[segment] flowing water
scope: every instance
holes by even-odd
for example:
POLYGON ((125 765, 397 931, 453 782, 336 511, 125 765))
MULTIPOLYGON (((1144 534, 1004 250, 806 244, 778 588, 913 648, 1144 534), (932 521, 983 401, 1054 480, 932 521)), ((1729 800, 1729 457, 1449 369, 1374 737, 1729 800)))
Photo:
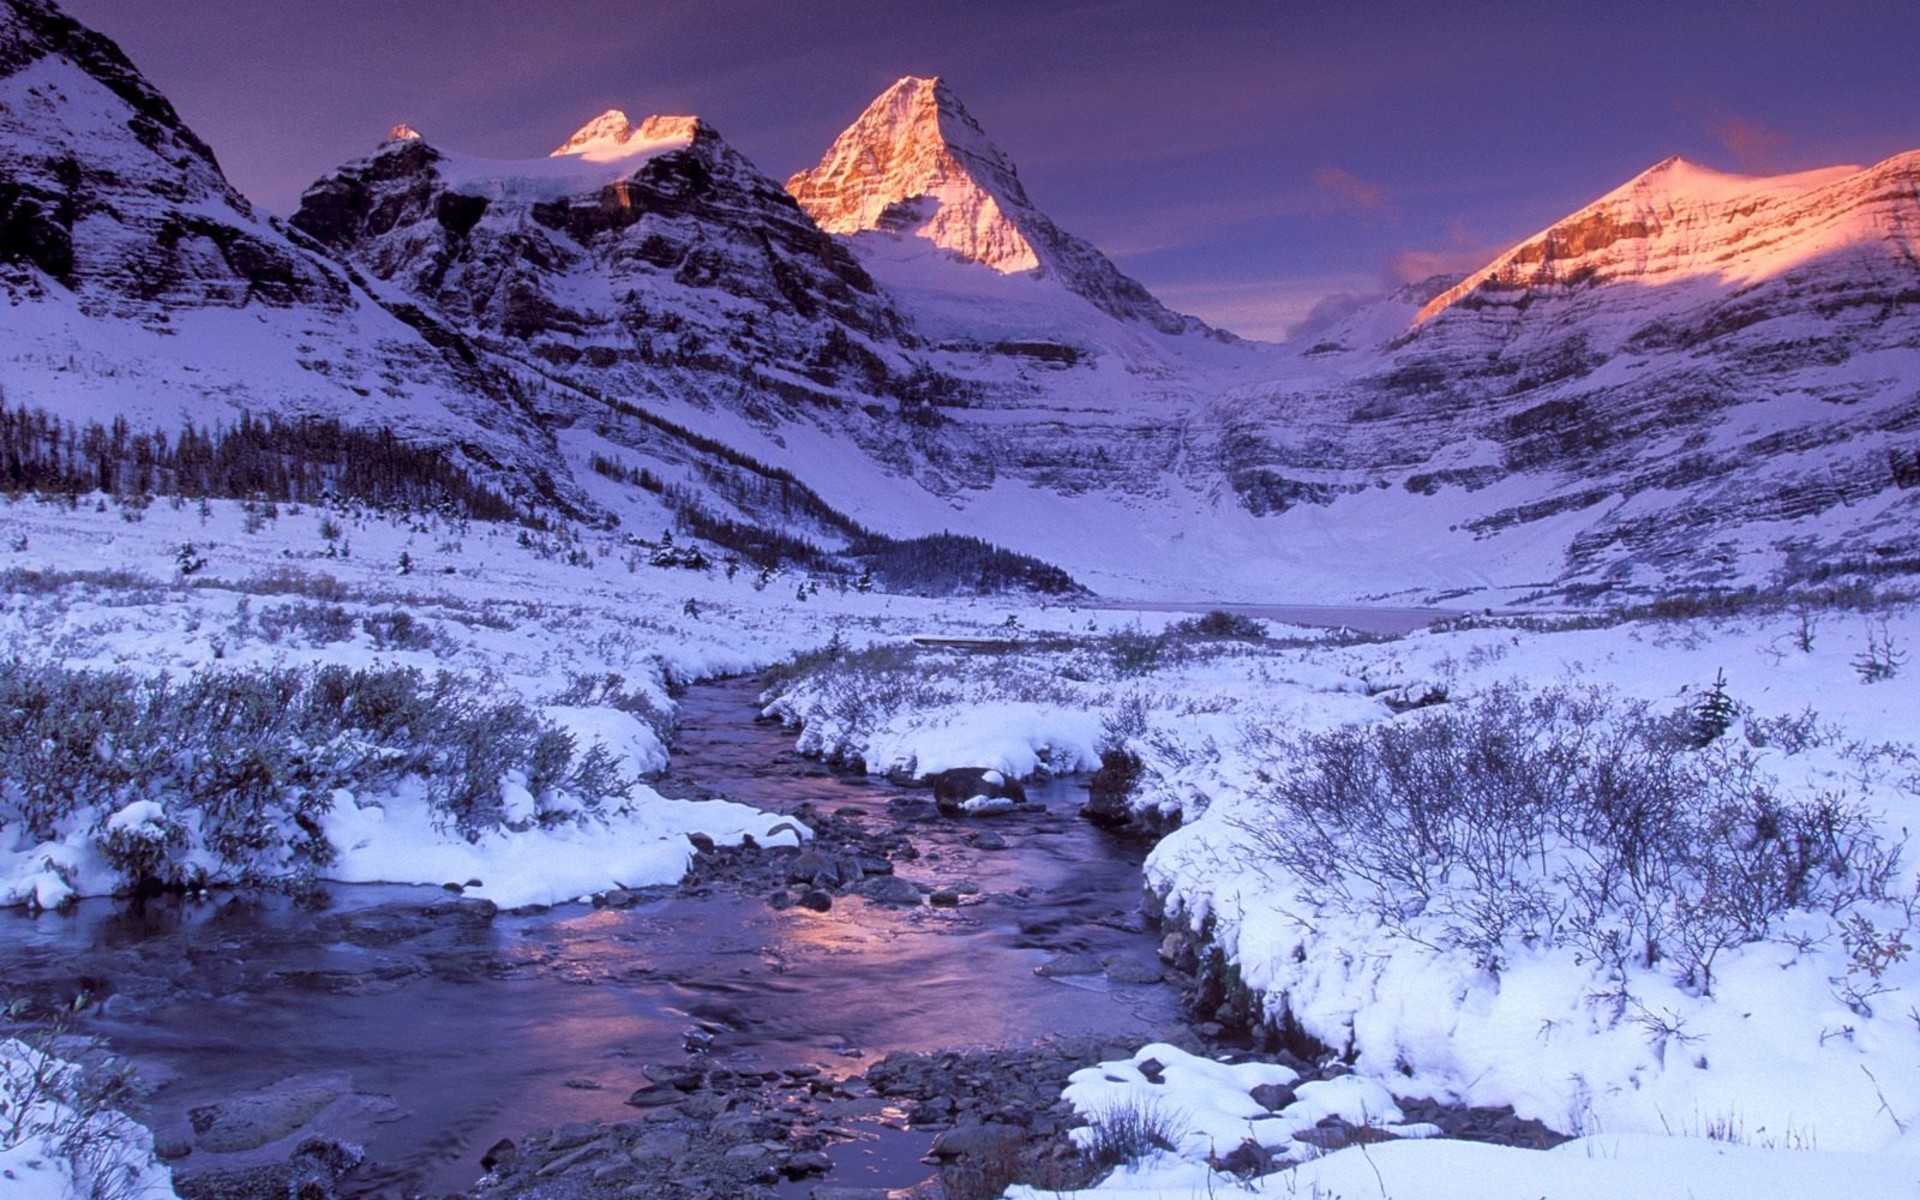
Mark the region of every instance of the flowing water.
MULTIPOLYGON (((1064 781, 1029 790, 1047 811, 976 824, 926 821, 912 831, 921 856, 896 868, 915 882, 978 887, 958 909, 892 909, 844 897, 828 913, 781 909, 721 887, 616 910, 577 905, 480 921, 437 889, 336 887, 321 907, 239 894, 145 905, 90 900, 63 914, 0 913, 0 974, 10 992, 60 1000, 89 996, 76 1031, 104 1037, 154 1085, 138 1115, 165 1140, 188 1143, 193 1108, 268 1087, 310 1098, 320 1114, 306 1127, 365 1144, 370 1163, 347 1181, 360 1196, 440 1195, 472 1184, 482 1152, 496 1140, 567 1121, 634 1119, 622 1100, 643 1081, 642 1064, 682 1061, 689 1028, 712 1030, 714 1057, 759 1068, 812 1064, 841 1075, 886 1052, 1025 1043, 1053 1034, 1099 1033, 1120 1040, 1153 1038, 1178 1019, 1177 1001, 1165 985, 1107 985, 1102 978, 1041 979, 1034 968, 1062 951, 1152 962, 1154 945, 1137 920, 1140 848, 1077 820, 1083 789, 1064 781), (977 850, 969 835, 989 826, 1007 839, 1006 850, 977 850)), ((810 801, 824 811, 856 810, 882 827, 895 787, 828 771, 793 754, 791 733, 754 721, 754 681, 701 684, 684 697, 669 794, 714 794, 781 811, 810 801)), ((209 1160, 203 1148, 175 1164, 185 1174, 209 1160)))

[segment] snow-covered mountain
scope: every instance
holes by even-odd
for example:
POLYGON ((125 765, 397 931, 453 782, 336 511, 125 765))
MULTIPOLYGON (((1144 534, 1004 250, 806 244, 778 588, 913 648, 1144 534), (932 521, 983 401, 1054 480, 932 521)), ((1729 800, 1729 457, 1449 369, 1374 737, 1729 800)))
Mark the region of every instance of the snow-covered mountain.
POLYGON ((816 166, 791 176, 786 187, 823 230, 840 235, 871 233, 919 239, 953 255, 1003 274, 1035 273, 1051 279, 1116 318, 1146 323, 1165 333, 1217 333, 1195 318, 1172 312, 1087 242, 1058 228, 1028 197, 1013 163, 989 138, 942 79, 907 76, 887 89, 839 136, 816 166))
POLYGON ((880 376, 899 365, 900 320, 847 250, 813 226, 785 194, 698 118, 654 116, 635 127, 617 110, 593 119, 546 159, 492 161, 446 152, 407 128, 370 156, 348 164, 310 187, 291 223, 378 277, 424 300, 469 332, 501 339, 564 370, 584 360, 600 371, 624 363, 642 395, 655 367, 683 367, 731 375, 737 387, 746 364, 776 372, 761 381, 761 390, 802 402, 827 400, 849 374, 880 376))
POLYGON ((392 425, 498 472, 508 490, 527 491, 529 478, 552 460, 550 441, 518 402, 507 377, 476 358, 451 330, 413 305, 368 293, 342 264, 260 214, 226 182, 211 151, 113 45, 42 0, 12 0, 0 8, 0 290, 7 298, 0 349, 0 384, 10 405, 45 409, 69 421, 129 419, 137 429, 230 423, 244 410, 392 425))
POLYGON ((1920 395, 1919 155, 1907 153, 1865 170, 1845 167, 1768 179, 1731 176, 1670 159, 1513 248, 1480 271, 1426 298, 1404 296, 1320 336, 1288 379, 1240 391, 1241 411, 1263 412, 1269 447, 1246 468, 1320 484, 1319 500, 1379 484, 1425 496, 1449 524, 1439 541, 1465 554, 1535 541, 1542 585, 1724 583, 1806 573, 1845 560, 1882 564, 1912 556, 1920 395), (1338 459, 1320 449, 1332 438, 1341 446, 1338 459))
POLYGON ((545 158, 492 161, 445 150, 404 126, 367 157, 344 165, 310 187, 290 223, 386 286, 406 294, 491 352, 542 372, 562 393, 544 399, 554 421, 571 427, 575 463, 616 450, 630 463, 701 491, 712 483, 660 465, 689 466, 684 446, 662 443, 659 421, 786 471, 811 473, 828 464, 850 502, 904 489, 931 502, 968 474, 966 450, 950 450, 933 427, 934 403, 964 386, 928 364, 917 334, 850 251, 814 224, 787 193, 696 117, 653 116, 637 125, 611 110, 594 118, 545 158))
POLYGON ((1486 597, 1751 582, 1920 563, 1914 508, 1920 489, 1920 154, 1774 179, 1737 178, 1671 159, 1518 245, 1473 275, 1403 289, 1291 346, 1207 337, 1033 207, 1013 167, 939 80, 904 79, 876 100, 815 167, 781 188, 697 118, 599 115, 545 157, 496 161, 459 154, 400 126, 385 143, 313 184, 288 226, 262 218, 223 179, 211 153, 113 47, 40 0, 5 0, 0 13, 0 284, 8 292, 0 375, 9 403, 159 425, 261 412, 329 415, 455 449, 506 488, 650 530, 694 511, 830 542, 860 524, 895 536, 961 530, 1047 559, 1112 592, 1233 598, 1486 597))

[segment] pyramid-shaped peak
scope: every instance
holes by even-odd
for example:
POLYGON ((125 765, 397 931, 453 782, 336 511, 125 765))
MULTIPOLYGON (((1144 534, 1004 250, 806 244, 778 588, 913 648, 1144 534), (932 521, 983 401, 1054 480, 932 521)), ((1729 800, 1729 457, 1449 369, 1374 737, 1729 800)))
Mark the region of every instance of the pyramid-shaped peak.
POLYGON ((909 75, 901 78, 879 95, 869 106, 868 111, 912 109, 923 111, 944 106, 964 112, 964 108, 941 76, 925 77, 909 75))
POLYGON ((871 144, 879 140, 940 142, 955 152, 979 159, 978 168, 1011 177, 1017 175, 1009 159, 987 139, 985 132, 941 76, 926 77, 909 75, 901 78, 875 98, 842 138, 858 132, 862 141, 871 144))
POLYGON ((883 91, 837 138, 815 168, 795 174, 787 188, 823 229, 843 235, 878 228, 901 206, 924 198, 934 206, 922 234, 946 249, 1004 271, 1030 270, 1040 262, 1021 224, 1034 211, 1011 161, 991 142, 940 77, 905 76, 883 91))
POLYGON ((424 140, 421 134, 407 123, 402 122, 391 127, 385 139, 386 142, 407 142, 424 140))
POLYGON ((917 238, 953 256, 1007 274, 1034 272, 1051 279, 1116 317, 1143 320, 1169 334, 1206 327, 1165 308, 1137 282, 1126 277, 1094 247, 1062 231, 1032 204, 1011 160, 993 144, 942 78, 908 75, 888 86, 835 140, 816 166, 790 177, 786 189, 822 229, 835 234, 917 238))

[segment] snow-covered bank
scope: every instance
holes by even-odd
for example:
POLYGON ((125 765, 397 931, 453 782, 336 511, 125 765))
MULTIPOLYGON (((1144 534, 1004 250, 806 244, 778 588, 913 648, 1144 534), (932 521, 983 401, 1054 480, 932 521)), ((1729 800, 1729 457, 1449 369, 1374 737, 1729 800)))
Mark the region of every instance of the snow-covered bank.
POLYGON ((1247 1181, 1221 1177, 1201 1163, 1156 1161, 1122 1171, 1094 1189, 1070 1192, 1015 1186, 1005 1193, 1009 1200, 1212 1200, 1225 1195, 1297 1200, 1643 1200, 1753 1200, 1760 1196, 1801 1200, 1905 1200, 1915 1195, 1920 1179, 1912 1157, 1757 1147, 1704 1138, 1630 1134, 1586 1136, 1546 1152, 1438 1139, 1351 1147, 1293 1169, 1247 1181))
MULTIPOLYGON (((1123 637, 876 671, 870 662, 787 689, 776 708, 806 720, 823 749, 840 740, 876 767, 943 759, 960 730, 979 762, 1008 767, 1026 760, 1033 740, 1099 717, 1091 751, 1125 751, 1137 760, 1132 803, 1184 821, 1150 856, 1147 880, 1176 920, 1198 932, 1265 1019, 1286 1023, 1351 1059, 1358 1074, 1400 1095, 1505 1107, 1585 1140, 1583 1153, 1619 1155, 1688 1174, 1724 1172, 1725 1148, 1594 1140, 1596 1135, 1741 1136, 1755 1144, 1905 1154, 1920 1113, 1920 965, 1914 961, 1916 873, 1905 832, 1920 826, 1920 762, 1909 742, 1920 686, 1903 661, 1920 628, 1911 605, 1755 605, 1738 615, 1588 624, 1493 623, 1354 645, 1323 639, 1192 642, 1156 657, 1123 637), (1317 863, 1301 847, 1340 846, 1326 829, 1284 825, 1302 813, 1279 802, 1293 789, 1328 786, 1329 752, 1406 753, 1422 768, 1422 738, 1455 752, 1498 750, 1525 767, 1507 780, 1555 786, 1476 835, 1524 836, 1519 855, 1473 847, 1471 823, 1399 861, 1364 839, 1317 863), (1640 813, 1651 850, 1553 831, 1540 814, 1640 813), (1018 736, 993 737, 995 693, 1042 706, 1018 736), (1503 704, 1537 722, 1502 744, 1471 715, 1503 704), (1402 731, 1370 751, 1369 731, 1402 731), (1607 884, 1597 897, 1575 887, 1583 879, 1607 884)), ((1407 771, 1361 756, 1346 787, 1389 811, 1407 771)), ((1201 1195, 1204 1170, 1151 1183, 1114 1181, 1113 1195, 1201 1195)), ((1439 779, 1448 795, 1491 795, 1488 771, 1455 763, 1439 779)), ((1574 1172, 1575 1152, 1560 1152, 1544 1170, 1574 1172)))
POLYGON ((1749 1199, 1759 1196, 1826 1197, 1911 1197, 1920 1187, 1920 1160, 1911 1141, 1888 1154, 1822 1150, 1807 1131, 1752 1129, 1729 1120, 1661 1133, 1591 1134, 1546 1151, 1441 1139, 1435 1126, 1404 1125, 1394 1098, 1377 1081, 1351 1074, 1295 1086, 1294 1072, 1275 1064, 1213 1062, 1160 1043, 1143 1047, 1130 1059, 1076 1071, 1064 1094, 1089 1124, 1075 1131, 1077 1142, 1097 1149, 1124 1142, 1128 1160, 1095 1187, 1070 1192, 1014 1186, 1008 1200, 1197 1200, 1224 1195, 1351 1200, 1538 1200, 1614 1200, 1619 1197, 1749 1199), (1268 1149, 1286 1169, 1256 1177, 1229 1174, 1231 1149, 1249 1141, 1268 1149))
POLYGON ((110 1197, 114 1200, 176 1200, 170 1170, 155 1157, 150 1131, 107 1104, 111 1097, 99 1078, 91 1077, 85 1069, 18 1039, 0 1040, 0 1194, 11 1200, 75 1200, 82 1197, 110 1197))
POLYGON ((438 517, 247 502, 131 504, 81 496, 76 503, 19 499, 2 502, 0 629, 10 647, 0 815, 0 903, 53 907, 71 897, 106 894, 150 877, 187 883, 306 878, 462 885, 505 906, 563 901, 601 890, 672 882, 684 872, 697 833, 722 844, 799 837, 793 827, 734 803, 671 801, 640 781, 666 766, 675 681, 758 669, 837 635, 852 645, 928 632, 978 635, 1013 615, 1007 604, 867 595, 835 581, 712 566, 702 571, 653 565, 649 544, 606 531, 542 531, 438 517))

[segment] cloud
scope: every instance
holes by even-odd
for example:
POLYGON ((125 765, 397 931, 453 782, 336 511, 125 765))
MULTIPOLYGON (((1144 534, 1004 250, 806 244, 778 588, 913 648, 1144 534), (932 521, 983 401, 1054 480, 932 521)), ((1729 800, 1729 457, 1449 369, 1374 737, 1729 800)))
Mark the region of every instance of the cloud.
POLYGON ((1784 153, 1791 144, 1791 138, 1758 122, 1732 115, 1726 115, 1709 119, 1706 130, 1729 151, 1740 169, 1761 173, 1779 171, 1784 153))
POLYGON ((1325 296, 1312 306, 1303 317, 1289 326, 1286 331, 1288 340, 1302 340, 1330 328, 1354 314, 1371 298, 1350 292, 1337 292, 1325 296))
POLYGON ((1391 256, 1384 271, 1388 282, 1395 286, 1418 282, 1441 274, 1469 274, 1485 266, 1499 253, 1494 248, 1446 248, 1442 249, 1418 249, 1401 251, 1391 256))
POLYGON ((1240 196, 1207 195, 1197 198, 1147 198, 1147 202, 1126 206, 1111 205, 1082 211, 1066 208, 1048 209, 1049 215, 1090 241, 1111 258, 1123 260, 1215 242, 1251 227, 1262 227, 1298 211, 1298 205, 1288 197, 1271 193, 1240 196))
POLYGON ((1316 216, 1339 212, 1380 213, 1390 212, 1390 206, 1385 202, 1383 189, 1380 185, 1369 183, 1342 167, 1328 166, 1314 170, 1312 177, 1316 201, 1316 216))
POLYGON ((1490 243, 1477 236, 1460 221, 1450 223, 1449 245, 1442 247, 1415 248, 1399 251, 1390 256, 1383 268, 1384 280, 1390 288, 1426 280, 1437 275, 1469 274, 1483 268, 1513 243, 1490 243))
POLYGON ((1319 278, 1295 278, 1266 281, 1206 281, 1152 285, 1153 293, 1175 310, 1196 314, 1211 323, 1252 339, 1286 341, 1296 327, 1326 305, 1341 303, 1333 298, 1364 294, 1374 283, 1365 277, 1332 276, 1319 278))

